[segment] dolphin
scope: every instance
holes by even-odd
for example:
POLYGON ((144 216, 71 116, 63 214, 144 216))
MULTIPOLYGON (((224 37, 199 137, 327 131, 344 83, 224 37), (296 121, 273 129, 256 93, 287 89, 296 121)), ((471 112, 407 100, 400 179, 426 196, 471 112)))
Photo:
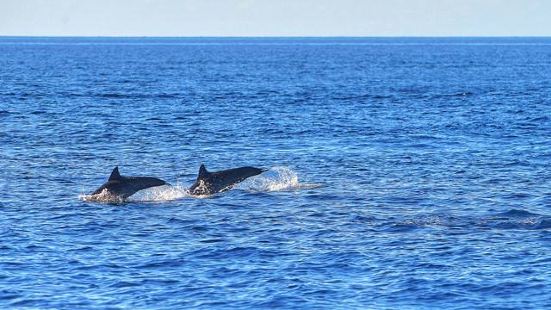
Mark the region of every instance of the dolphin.
POLYGON ((152 177, 135 177, 121 176, 117 166, 113 170, 107 182, 102 185, 88 197, 92 200, 103 200, 108 201, 112 200, 119 201, 123 201, 138 191, 148 188, 164 185, 168 183, 160 179, 152 177))
POLYGON ((189 193, 194 196, 201 195, 209 195, 231 189, 236 184, 250 177, 260 174, 267 170, 253 167, 243 167, 213 172, 208 172, 203 163, 200 167, 196 181, 189 189, 189 193))

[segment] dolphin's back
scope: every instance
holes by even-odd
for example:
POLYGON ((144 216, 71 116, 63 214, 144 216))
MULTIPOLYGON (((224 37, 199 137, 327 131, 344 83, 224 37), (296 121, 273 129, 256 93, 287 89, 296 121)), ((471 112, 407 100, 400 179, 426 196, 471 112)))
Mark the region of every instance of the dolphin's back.
POLYGON ((124 199, 130 196, 138 191, 152 187, 160 186, 168 183, 160 179, 152 177, 124 177, 123 184, 124 199))
POLYGON ((240 168, 229 169, 223 171, 215 172, 211 174, 214 182, 217 182, 218 187, 221 187, 220 190, 226 189, 232 185, 240 182, 250 177, 261 174, 263 170, 253 167, 242 167, 240 168))
POLYGON ((243 167, 214 172, 208 172, 205 167, 201 165, 197 180, 191 187, 189 192, 193 195, 208 195, 228 190, 234 185, 250 177, 260 174, 265 170, 253 167, 243 167))
POLYGON ((138 191, 148 188, 168 184, 163 180, 152 177, 128 177, 119 175, 118 167, 115 167, 108 180, 108 181, 101 186, 95 191, 90 195, 96 195, 104 193, 109 196, 125 199, 132 195, 138 191))

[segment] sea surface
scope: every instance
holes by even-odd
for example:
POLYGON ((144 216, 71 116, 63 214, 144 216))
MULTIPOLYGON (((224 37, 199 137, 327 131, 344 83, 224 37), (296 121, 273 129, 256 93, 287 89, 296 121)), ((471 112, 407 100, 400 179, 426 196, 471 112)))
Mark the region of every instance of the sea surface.
POLYGON ((0 42, 0 309, 188 309, 551 309, 551 38, 65 38, 1 37, 0 42), (156 176, 173 184, 141 191, 122 204, 93 203, 82 198, 105 182, 115 165, 124 176, 156 176), (212 171, 245 166, 270 169, 229 191, 200 199, 189 196, 185 189, 193 183, 202 162, 212 171))

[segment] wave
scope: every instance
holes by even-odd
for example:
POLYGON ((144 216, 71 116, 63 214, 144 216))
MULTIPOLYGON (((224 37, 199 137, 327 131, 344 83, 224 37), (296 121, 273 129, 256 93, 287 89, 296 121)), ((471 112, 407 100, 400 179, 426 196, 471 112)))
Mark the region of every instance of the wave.
POLYGON ((532 213, 524 210, 514 209, 509 210, 509 211, 497 214, 497 216, 501 217, 512 218, 531 217, 537 217, 542 215, 532 213))
POLYGON ((481 229, 484 230, 490 229, 507 230, 546 230, 551 228, 551 217, 544 215, 516 209, 511 210, 493 215, 478 217, 467 216, 465 217, 458 217, 446 215, 423 215, 410 218, 402 218, 396 221, 385 222, 380 226, 383 230, 395 232, 401 232, 405 231, 432 227, 481 229))

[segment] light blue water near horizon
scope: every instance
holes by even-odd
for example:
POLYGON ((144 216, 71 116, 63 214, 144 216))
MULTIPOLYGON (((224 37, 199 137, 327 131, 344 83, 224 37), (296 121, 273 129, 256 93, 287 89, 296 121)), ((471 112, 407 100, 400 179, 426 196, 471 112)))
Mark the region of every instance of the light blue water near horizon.
POLYGON ((117 308, 149 309, 196 308, 457 309, 543 309, 551 307, 551 38, 45 38, 1 37, 0 48, 0 308, 58 309, 117 308), (128 203, 116 205, 85 202, 80 197, 101 185, 116 164, 123 175, 149 175, 163 178, 175 186, 138 193, 128 203), (271 169, 230 191, 207 199, 190 198, 180 190, 191 184, 201 163, 214 170, 250 165, 271 169))

